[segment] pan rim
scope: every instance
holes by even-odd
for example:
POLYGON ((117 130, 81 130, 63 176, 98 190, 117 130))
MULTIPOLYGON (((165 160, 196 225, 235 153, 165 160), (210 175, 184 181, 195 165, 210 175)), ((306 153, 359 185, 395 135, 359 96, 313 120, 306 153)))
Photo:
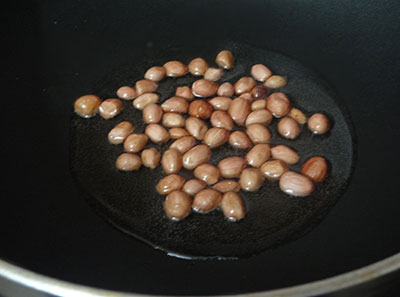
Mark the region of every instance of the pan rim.
MULTIPOLYGON (((331 277, 303 284, 272 290, 235 295, 237 296, 262 297, 271 297, 275 296, 288 297, 303 297, 331 293, 340 290, 349 288, 360 284, 368 282, 400 269, 400 252, 391 256, 379 261, 357 269, 331 277)), ((156 296, 154 295, 119 292, 81 285, 76 284, 40 274, 10 263, 4 260, 0 259, 0 275, 6 279, 29 288, 63 297, 73 296, 78 297, 126 297, 149 296, 156 296)), ((232 296, 230 295, 214 295, 217 296, 232 296)))

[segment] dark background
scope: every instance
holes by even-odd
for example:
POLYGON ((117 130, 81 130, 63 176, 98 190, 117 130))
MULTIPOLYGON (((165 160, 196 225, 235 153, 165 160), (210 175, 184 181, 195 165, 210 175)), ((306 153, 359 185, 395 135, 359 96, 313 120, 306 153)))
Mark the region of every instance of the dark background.
POLYGON ((102 1, 35 1, 15 3, 2 9, 3 47, 6 53, 2 55, 3 137, 1 149, 3 172, 0 214, 1 258, 37 272, 77 283, 110 289, 157 294, 219 294, 252 292, 294 285, 324 278, 364 266, 399 252, 400 248, 399 142, 400 55, 399 28, 400 3, 396 1, 102 1), (69 171, 69 127, 73 99, 89 90, 111 68, 135 61, 135 55, 152 47, 177 47, 190 43, 197 47, 222 38, 276 51, 292 57, 314 70, 333 87, 350 112, 356 131, 358 159, 353 179, 346 193, 324 221, 311 233, 299 240, 255 257, 233 261, 189 261, 172 258, 122 234, 92 212, 72 180, 69 171))

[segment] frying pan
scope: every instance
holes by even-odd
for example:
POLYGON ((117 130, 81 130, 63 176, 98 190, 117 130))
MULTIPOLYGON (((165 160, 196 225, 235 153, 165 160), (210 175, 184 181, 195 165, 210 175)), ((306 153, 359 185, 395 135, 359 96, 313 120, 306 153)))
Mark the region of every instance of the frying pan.
MULTIPOLYGON (((398 107, 400 68, 398 31, 399 4, 394 1, 371 2, 267 1, 167 1, 129 1, 63 2, 40 1, 14 4, 4 18, 7 31, 2 83, 5 101, 5 140, 1 148, 6 171, 2 189, 0 265, 0 274, 18 283, 57 295, 77 296, 81 294, 104 295, 114 291, 142 294, 177 295, 212 295, 258 293, 267 296, 311 296, 339 290, 383 276, 399 268, 400 238, 398 172, 399 160, 397 149, 399 132, 398 107), (317 198, 327 200, 316 216, 304 217, 295 209, 289 217, 296 227, 272 240, 249 242, 240 231, 234 241, 242 238, 242 244, 236 253, 231 241, 226 247, 195 243, 195 237, 187 241, 163 240, 159 248, 185 255, 240 256, 236 259, 181 259, 155 249, 137 238, 153 243, 162 236, 149 237, 139 220, 130 224, 125 216, 111 214, 122 205, 106 198, 124 192, 125 180, 132 176, 121 176, 99 183, 100 169, 111 164, 98 136, 116 123, 98 118, 84 122, 73 116, 72 103, 80 95, 93 91, 107 97, 118 85, 138 80, 147 68, 166 59, 180 59, 186 63, 196 56, 202 56, 211 62, 218 50, 230 48, 237 56, 237 68, 246 71, 256 61, 270 61, 274 69, 284 71, 296 84, 288 92, 311 113, 320 104, 331 116, 334 126, 326 141, 335 140, 340 149, 326 148, 332 159, 332 177, 335 169, 344 169, 342 182, 317 198), (85 159, 79 149, 89 153, 85 159)), ((156 171, 153 177, 146 174, 132 178, 131 190, 144 191, 157 177, 156 171)), ((128 106, 119 118, 130 116, 128 106)), ((210 214, 211 223, 218 218, 210 214)), ((232 80, 240 73, 232 72, 232 80)), ((316 148, 324 146, 321 140, 316 148)))

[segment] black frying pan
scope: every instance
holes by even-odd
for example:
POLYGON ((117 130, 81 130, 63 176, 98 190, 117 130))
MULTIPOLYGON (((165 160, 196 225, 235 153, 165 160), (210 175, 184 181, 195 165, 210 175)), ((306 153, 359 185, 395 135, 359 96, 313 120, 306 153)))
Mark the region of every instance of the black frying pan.
MULTIPOLYGON (((1 222, 2 244, 0 248, 2 259, 42 274, 80 284, 121 291, 158 294, 215 294, 256 292, 311 282, 362 267, 395 254, 400 248, 398 211, 399 203, 397 138, 399 131, 397 98, 399 94, 398 26, 396 20, 400 7, 394 2, 373 3, 262 2, 119 2, 27 3, 8 16, 9 42, 10 47, 6 61, 4 87, 6 102, 6 145, 2 146, 7 172, 4 189, 1 222), (73 115, 71 105, 75 98, 85 93, 94 92, 105 98, 111 96, 119 86, 140 79, 148 67, 172 59, 179 59, 186 63, 200 55, 212 62, 219 49, 230 48, 237 58, 237 67, 224 78, 233 81, 256 62, 266 63, 275 71, 289 75, 289 83, 284 91, 293 97, 294 102, 308 112, 325 111, 335 124, 329 136, 315 140, 305 133, 295 148, 304 153, 302 160, 318 152, 330 161, 330 177, 309 200, 282 197, 275 184, 266 184, 260 193, 245 196, 249 210, 248 220, 238 224, 229 224, 217 213, 201 216, 193 215, 180 224, 171 223, 162 217, 161 198, 154 193, 154 182, 161 177, 161 171, 120 174, 110 166, 121 149, 107 144, 104 134, 121 119, 130 119, 137 124, 139 116, 128 103, 119 118, 107 121, 98 118, 83 120, 73 115), (236 260, 181 260, 158 251, 112 227, 108 222, 164 250, 186 256, 240 258, 236 260)), ((221 150, 215 154, 215 162, 222 156, 236 152, 221 150)), ((173 83, 185 84, 194 79, 189 77, 173 83)))

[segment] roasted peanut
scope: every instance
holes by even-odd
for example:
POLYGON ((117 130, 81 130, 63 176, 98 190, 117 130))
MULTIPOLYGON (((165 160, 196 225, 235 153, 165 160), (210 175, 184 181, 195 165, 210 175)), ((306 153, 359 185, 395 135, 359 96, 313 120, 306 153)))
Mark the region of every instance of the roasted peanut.
POLYGON ((264 85, 269 88, 274 89, 280 88, 287 84, 287 80, 285 77, 277 75, 272 75, 265 81, 264 85))
POLYGON ((172 97, 166 100, 161 104, 161 108, 162 108, 164 112, 187 113, 189 104, 185 98, 174 96, 176 97, 172 97))
POLYGON ((219 52, 216 58, 216 62, 218 66, 224 69, 228 69, 227 70, 232 68, 234 63, 234 59, 231 51, 227 50, 224 50, 219 52))
POLYGON ((214 96, 216 93, 218 89, 218 85, 214 82, 208 80, 202 79, 195 81, 192 85, 192 92, 194 96, 199 97, 207 97, 214 96))
POLYGON ((267 87, 258 85, 253 88, 250 93, 252 97, 252 98, 256 99, 263 98, 267 95, 268 92, 268 88, 267 87))
POLYGON ((156 188, 157 192, 162 195, 167 195, 170 193, 181 189, 185 181, 183 177, 176 174, 171 174, 163 178, 157 183, 156 188))
POLYGON ((204 79, 212 81, 218 81, 221 77, 223 73, 223 70, 219 68, 215 68, 209 67, 211 68, 208 68, 204 75, 204 79))
POLYGON ((223 128, 229 131, 232 130, 232 129, 234 125, 233 121, 229 114, 223 111, 219 110, 215 111, 214 111, 211 116, 210 121, 213 127, 222 128, 223 128))
POLYGON ((227 111, 232 102, 232 99, 227 97, 214 97, 213 99, 209 100, 209 102, 213 107, 216 110, 220 110, 227 111))
POLYGON ((85 95, 80 97, 75 101, 74 106, 74 110, 76 114, 80 116, 85 118, 89 118, 93 116, 98 112, 99 106, 100 106, 102 102, 101 100, 98 96, 94 95, 85 95))
POLYGON ((135 87, 137 95, 138 96, 139 96, 145 93, 151 93, 155 91, 158 87, 157 83, 151 80, 143 79, 145 80, 140 80, 136 82, 135 87))
POLYGON ((124 148, 125 152, 131 153, 135 153, 139 152, 144 148, 147 143, 148 139, 148 136, 144 134, 131 134, 125 139, 124 144, 124 148))
POLYGON ((229 157, 225 158, 218 163, 218 167, 220 170, 221 176, 225 177, 226 178, 231 178, 238 177, 246 166, 246 162, 244 158, 236 156, 231 156, 233 157, 229 157))
POLYGON ((219 181, 220 176, 220 172, 219 169, 215 166, 211 164, 201 164, 195 168, 193 173, 196 178, 205 182, 209 185, 212 185, 219 181))
POLYGON ((169 113, 169 112, 163 114, 162 123, 165 127, 170 127, 168 128, 177 127, 183 127, 185 123, 185 119, 181 114, 175 113, 169 113))
POLYGON ((116 116, 120 113, 123 108, 123 104, 122 103, 119 99, 114 98, 110 98, 105 100, 100 104, 100 105, 98 109, 99 110, 99 114, 105 119, 110 119, 116 116))
POLYGON ((263 109, 267 108, 266 107, 266 102, 268 102, 264 99, 259 99, 254 101, 253 101, 251 105, 251 110, 253 111, 263 109))
POLYGON ((271 138, 271 134, 267 127, 264 126, 260 124, 252 124, 248 126, 247 125, 246 133, 254 144, 263 143, 269 143, 271 138))
POLYGON ((271 155, 270 148, 271 147, 267 144, 256 144, 246 155, 245 157, 248 165, 258 168, 265 162, 268 160, 271 155))
POLYGON ((286 164, 291 165, 296 164, 299 160, 299 154, 290 148, 284 145, 279 145, 272 148, 271 149, 271 155, 273 159, 280 160, 284 161, 286 164))
POLYGON ((298 173, 292 171, 288 171, 281 176, 279 184, 282 191, 287 194, 293 196, 298 196, 302 197, 310 195, 314 189, 314 185, 311 180, 307 177, 298 173))
POLYGON ((173 139, 178 139, 185 136, 189 136, 190 135, 188 131, 186 129, 182 128, 172 128, 170 129, 169 130, 170 138, 173 139))
POLYGON ((108 134, 108 139, 110 143, 115 144, 119 144, 124 142, 128 135, 132 133, 134 129, 134 127, 131 123, 127 121, 123 121, 116 125, 108 134))
POLYGON ((170 138, 169 133, 164 127, 158 124, 150 123, 152 124, 147 125, 145 129, 145 133, 150 139, 153 143, 155 143, 159 144, 167 142, 169 139, 170 138))
POLYGON ((205 74, 208 68, 208 63, 202 58, 194 58, 188 65, 188 69, 190 73, 197 76, 201 76, 205 74))
POLYGON ((169 77, 177 77, 184 76, 188 71, 188 69, 186 65, 179 61, 169 61, 163 65, 166 71, 166 75, 169 77))
POLYGON ((119 156, 116 161, 116 167, 118 170, 125 171, 130 171, 137 170, 141 167, 142 163, 141 158, 135 154, 128 153, 124 153, 120 155, 119 156))
POLYGON ((255 110, 250 113, 247 117, 246 120, 245 125, 248 126, 252 124, 260 124, 266 126, 270 124, 272 122, 273 118, 272 114, 267 110, 265 109, 258 109, 260 110, 255 110))
POLYGON ((147 79, 156 82, 158 82, 165 78, 166 74, 166 71, 164 67, 160 66, 153 66, 147 70, 144 76, 146 80, 147 79))
POLYGON ((224 180, 214 184, 213 189, 214 189, 222 193, 230 192, 232 191, 236 192, 240 191, 240 187, 239 183, 233 180, 224 180))
POLYGON ((262 183, 263 179, 261 172, 258 168, 245 168, 242 172, 240 176, 239 183, 241 187, 242 190, 247 191, 255 191, 259 189, 262 183))
POLYGON ((228 220, 233 222, 238 221, 244 218, 245 216, 245 208, 243 200, 237 193, 233 192, 228 192, 223 195, 221 202, 221 209, 224 215, 228 220))
POLYGON ((282 118, 277 125, 277 130, 280 135, 285 138, 290 139, 295 139, 300 133, 300 129, 299 125, 297 121, 290 117, 286 116, 287 117, 282 118))
POLYGON ((223 128, 217 128, 213 127, 207 131, 203 139, 203 143, 207 144, 210 148, 213 148, 221 146, 227 142, 229 137, 229 131, 223 128))
POLYGON ((251 73, 254 79, 261 82, 265 82, 272 74, 271 70, 269 68, 262 64, 254 64, 251 69, 251 73))
POLYGON ((306 115, 303 112, 296 108, 292 108, 289 113, 288 116, 289 116, 295 120, 300 124, 305 124, 307 121, 306 115))
POLYGON ((141 154, 142 162, 143 162, 143 166, 153 169, 157 167, 160 161, 161 157, 161 155, 159 151, 155 148, 147 148, 149 149, 144 149, 141 154))
POLYGON ((163 113, 162 109, 158 104, 153 103, 146 105, 146 106, 143 110, 142 115, 143 121, 148 124, 153 123, 158 123, 162 119, 163 113))
POLYGON ((209 188, 208 189, 204 189, 198 192, 194 197, 192 208, 195 211, 201 213, 206 213, 211 211, 217 208, 220 204, 222 197, 221 193, 213 189, 209 188))
POLYGON ((183 136, 172 143, 170 147, 171 149, 175 149, 179 151, 182 154, 186 153, 189 150, 196 144, 196 141, 194 137, 192 136, 183 136))
POLYGON ((235 90, 235 93, 238 95, 249 92, 253 89, 256 83, 252 77, 242 77, 236 82, 234 86, 235 90))
POLYGON ((270 95, 267 100, 266 107, 272 114, 274 116, 278 118, 282 117, 286 115, 290 112, 291 106, 290 101, 287 96, 283 93, 279 92, 275 92, 270 95))
POLYGON ((164 172, 168 174, 177 173, 181 170, 182 166, 182 157, 181 153, 177 150, 172 148, 165 151, 162 156, 161 160, 161 164, 164 171, 164 172))
POLYGON ((194 97, 193 93, 191 88, 187 86, 183 86, 181 87, 177 87, 176 91, 175 96, 184 98, 188 100, 192 100, 194 97))
POLYGON ((189 106, 189 112, 190 116, 197 117, 202 119, 206 119, 210 117, 213 110, 212 106, 207 102, 202 100, 195 100, 191 102, 189 106))
POLYGON ((203 140, 204 136, 208 129, 207 125, 201 120, 197 118, 193 117, 190 117, 186 119, 185 123, 185 127, 189 134, 196 138, 198 140, 203 140))
POLYGON ((243 93, 237 98, 241 98, 246 100, 249 101, 250 104, 254 98, 253 97, 250 92, 245 92, 247 93, 243 93))
POLYGON ((316 157, 312 157, 305 162, 302 166, 301 171, 302 169, 302 174, 310 178, 314 183, 318 183, 324 181, 327 175, 328 167, 326 160, 322 157, 314 156, 316 157))
POLYGON ((182 189, 182 191, 186 192, 188 195, 193 196, 205 188, 207 184, 204 181, 196 179, 189 179, 191 180, 186 181, 182 189))
POLYGON ((211 156, 211 152, 210 148, 206 145, 205 144, 201 144, 192 148, 184 154, 182 159, 183 163, 183 167, 189 170, 191 170, 198 166, 199 165, 208 162, 211 156))
POLYGON ((261 165, 260 169, 264 177, 265 177, 270 180, 274 181, 275 180, 279 180, 283 173, 287 172, 288 168, 285 162, 281 160, 270 160, 272 161, 268 161, 261 165))
POLYGON ((325 115, 320 113, 315 113, 317 114, 313 114, 308 120, 308 128, 315 134, 322 134, 326 133, 329 129, 330 128, 330 124, 329 120, 325 115))
POLYGON ((121 86, 117 91, 117 95, 120 99, 127 100, 131 100, 135 98, 136 98, 137 94, 135 89, 131 87, 127 86, 121 86))
POLYGON ((142 110, 148 105, 157 103, 159 99, 159 95, 155 93, 146 93, 137 97, 133 102, 133 106, 137 109, 142 110))
POLYGON ((180 191, 173 191, 167 196, 164 202, 164 210, 168 218, 174 221, 178 221, 186 217, 190 213, 191 209, 192 202, 188 194, 184 192, 180 191))
POLYGON ((238 149, 244 150, 248 149, 252 146, 252 142, 248 136, 247 135, 247 134, 242 131, 236 131, 232 133, 231 133, 228 140, 230 145, 235 148, 238 149))
POLYGON ((232 102, 230 106, 229 105, 228 113, 236 124, 242 127, 245 123, 245 121, 250 112, 250 105, 249 101, 246 100, 241 98, 237 98, 232 101, 232 102))
POLYGON ((217 94, 218 96, 225 97, 232 97, 234 93, 234 88, 232 84, 228 82, 224 82, 226 83, 221 84, 218 89, 217 94))

